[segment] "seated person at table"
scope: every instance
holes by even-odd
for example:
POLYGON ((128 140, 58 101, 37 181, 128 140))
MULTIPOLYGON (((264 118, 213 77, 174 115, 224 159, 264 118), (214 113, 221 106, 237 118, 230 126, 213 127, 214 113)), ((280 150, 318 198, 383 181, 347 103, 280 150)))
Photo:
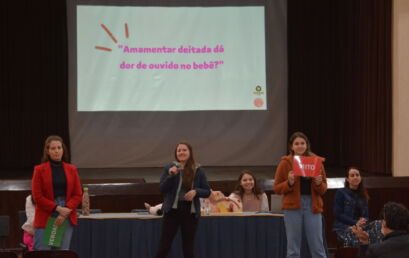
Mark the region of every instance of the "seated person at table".
POLYGON ((238 179, 238 183, 235 191, 228 197, 238 199, 242 203, 243 211, 248 212, 268 212, 269 210, 268 199, 265 193, 258 187, 256 179, 252 172, 245 170, 240 175, 238 179))
POLYGON ((381 213, 382 221, 382 234, 384 235, 382 242, 368 245, 368 239, 369 237, 368 233, 364 231, 360 228, 355 226, 354 231, 363 245, 360 246, 360 257, 373 258, 388 258, 392 257, 397 258, 409 258, 409 211, 404 205, 392 202, 389 202, 385 204, 381 213))
POLYGON ((353 226, 360 227, 370 235, 370 243, 377 243, 382 239, 381 228, 381 224, 379 220, 368 223, 368 204, 369 196, 363 184, 363 180, 358 169, 354 167, 350 167, 347 171, 344 188, 337 190, 334 200, 334 210, 333 210, 335 219, 333 229, 337 234, 338 239, 341 241, 343 246, 359 246, 360 244, 357 236, 352 232, 353 226))

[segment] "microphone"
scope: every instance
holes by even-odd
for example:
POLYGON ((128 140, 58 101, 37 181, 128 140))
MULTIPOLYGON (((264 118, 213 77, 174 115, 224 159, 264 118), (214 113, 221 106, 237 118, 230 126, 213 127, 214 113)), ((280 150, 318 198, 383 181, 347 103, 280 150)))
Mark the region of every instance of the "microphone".
POLYGON ((174 165, 169 168, 169 172, 171 175, 175 175, 180 172, 181 168, 181 163, 176 161, 174 161, 173 164, 174 165), (174 168, 172 167, 176 167, 177 168, 176 171, 172 171, 170 170, 174 168))

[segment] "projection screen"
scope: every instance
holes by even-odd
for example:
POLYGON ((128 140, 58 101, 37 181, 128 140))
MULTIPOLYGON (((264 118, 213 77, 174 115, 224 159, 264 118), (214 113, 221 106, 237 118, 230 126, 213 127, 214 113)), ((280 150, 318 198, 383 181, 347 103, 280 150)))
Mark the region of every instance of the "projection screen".
POLYGON ((231 1, 227 7, 215 1, 123 1, 119 2, 103 0, 95 1, 78 0, 67 1, 69 44, 69 73, 70 133, 72 162, 81 168, 148 167, 157 167, 172 161, 175 144, 184 140, 192 144, 198 162, 207 166, 246 166, 269 165, 286 152, 287 104, 286 0, 250 1, 231 1))

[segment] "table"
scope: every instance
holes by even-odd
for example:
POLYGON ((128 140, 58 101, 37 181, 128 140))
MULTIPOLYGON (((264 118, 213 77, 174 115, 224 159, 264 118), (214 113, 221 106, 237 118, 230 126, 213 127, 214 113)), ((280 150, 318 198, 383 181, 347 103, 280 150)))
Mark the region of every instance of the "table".
MULTIPOLYGON (((286 248, 286 242, 285 229, 282 215, 263 213, 258 214, 250 213, 243 213, 235 216, 205 216, 200 218, 196 239, 195 249, 197 258, 285 258, 286 248)), ((101 213, 79 218, 79 225, 75 227, 71 244, 71 249, 78 253, 81 258, 154 258, 159 242, 162 218, 157 216, 132 213, 101 213)), ((182 258, 181 238, 179 233, 174 240, 171 252, 167 258, 182 258)), ((310 257, 307 244, 302 246, 302 257, 310 257)))

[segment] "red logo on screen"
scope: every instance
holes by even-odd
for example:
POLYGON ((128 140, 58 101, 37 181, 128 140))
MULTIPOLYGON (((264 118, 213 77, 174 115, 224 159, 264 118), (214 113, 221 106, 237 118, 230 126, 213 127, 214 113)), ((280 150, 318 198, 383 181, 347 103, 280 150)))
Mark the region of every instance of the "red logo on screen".
POLYGON ((254 101, 254 105, 257 107, 262 107, 264 103, 262 99, 260 98, 256 98, 254 101))

